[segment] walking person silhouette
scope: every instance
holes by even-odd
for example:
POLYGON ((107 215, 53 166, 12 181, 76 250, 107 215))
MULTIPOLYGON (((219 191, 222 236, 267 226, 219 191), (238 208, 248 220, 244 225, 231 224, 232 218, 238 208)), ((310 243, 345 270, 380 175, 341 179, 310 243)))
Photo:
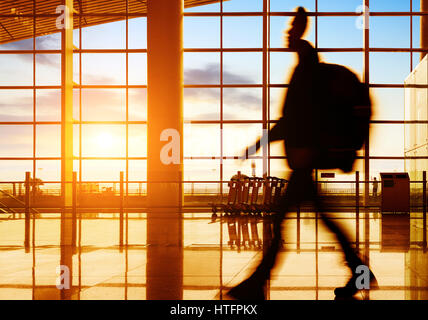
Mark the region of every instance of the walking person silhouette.
MULTIPOLYGON (((324 205, 317 193, 317 189, 312 176, 314 169, 340 169, 345 172, 351 172, 356 156, 356 151, 360 149, 368 137, 371 104, 368 90, 353 73, 344 67, 320 62, 315 47, 301 38, 307 29, 308 19, 305 8, 299 7, 288 34, 288 47, 298 54, 299 61, 292 76, 284 103, 282 117, 269 132, 267 142, 283 140, 289 166, 293 170, 285 192, 273 216, 273 238, 267 251, 256 269, 251 276, 228 292, 229 297, 240 300, 265 300, 264 289, 275 262, 282 242, 281 225, 286 213, 292 208, 305 201, 311 201, 328 229, 334 233, 343 251, 346 262, 353 275, 345 286, 335 289, 336 298, 346 298, 354 296, 361 288, 357 283, 363 261, 351 246, 348 236, 325 213, 324 205)), ((247 149, 243 158, 247 158, 262 147, 259 139, 255 145, 247 149)), ((377 287, 377 280, 370 270, 370 289, 377 287)))

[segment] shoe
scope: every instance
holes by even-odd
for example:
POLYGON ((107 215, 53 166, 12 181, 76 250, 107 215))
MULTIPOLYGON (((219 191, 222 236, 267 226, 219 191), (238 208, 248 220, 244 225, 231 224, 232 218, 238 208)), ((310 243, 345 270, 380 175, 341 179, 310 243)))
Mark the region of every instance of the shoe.
MULTIPOLYGON (((362 275, 355 273, 353 275, 346 285, 343 287, 336 288, 334 291, 336 298, 350 298, 352 297, 362 289, 357 288, 356 283, 358 277, 362 275)), ((378 283, 375 276, 374 275, 370 269, 370 286, 368 290, 375 290, 379 288, 378 283)))
POLYGON ((253 277, 249 278, 230 290, 227 294, 230 297, 236 300, 265 300, 265 281, 260 280, 253 277))

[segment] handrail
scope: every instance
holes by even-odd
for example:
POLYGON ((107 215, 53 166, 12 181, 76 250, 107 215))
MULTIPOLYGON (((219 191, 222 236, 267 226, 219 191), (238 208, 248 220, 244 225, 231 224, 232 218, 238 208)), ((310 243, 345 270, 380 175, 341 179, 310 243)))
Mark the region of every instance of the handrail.
POLYGON ((7 213, 18 214, 18 212, 11 208, 6 205, 0 201, 0 205, 2 206, 0 209, 5 209, 10 211, 7 213))
MULTIPOLYGON (((25 202, 24 202, 13 195, 5 191, 0 189, 0 192, 9 197, 13 199, 19 203, 25 208, 25 202)), ((30 210, 31 210, 35 213, 39 214, 40 212, 37 210, 31 207, 30 206, 30 210)), ((17 213, 16 211, 15 213, 17 213)))

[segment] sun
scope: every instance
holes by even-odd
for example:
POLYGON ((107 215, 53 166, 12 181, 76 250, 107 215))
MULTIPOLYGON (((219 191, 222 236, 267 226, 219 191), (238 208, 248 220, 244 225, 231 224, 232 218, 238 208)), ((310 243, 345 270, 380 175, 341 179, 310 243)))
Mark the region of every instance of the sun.
POLYGON ((100 132, 95 138, 96 145, 101 149, 105 150, 106 149, 111 149, 114 143, 114 139, 112 135, 110 133, 106 132, 100 132))

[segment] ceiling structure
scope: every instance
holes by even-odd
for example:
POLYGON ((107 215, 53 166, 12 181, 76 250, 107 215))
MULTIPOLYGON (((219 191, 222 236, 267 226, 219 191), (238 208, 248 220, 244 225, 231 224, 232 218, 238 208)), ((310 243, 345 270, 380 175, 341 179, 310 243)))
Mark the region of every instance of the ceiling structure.
MULTIPOLYGON (((62 4, 62 0, 5 0, 0 2, 0 44, 22 40, 26 39, 50 34, 58 32, 56 25, 56 20, 60 13, 56 13, 56 8, 62 4), (34 24, 33 17, 36 14, 35 33, 33 29, 34 24)), ((79 27, 79 21, 82 27, 90 26, 122 20, 126 19, 126 0, 74 0, 75 17, 73 23, 75 29, 79 27)), ((145 15, 147 11, 147 0, 128 0, 128 17, 132 18, 145 15)), ((218 2, 221 0, 184 0, 185 8, 209 4, 218 2)))

